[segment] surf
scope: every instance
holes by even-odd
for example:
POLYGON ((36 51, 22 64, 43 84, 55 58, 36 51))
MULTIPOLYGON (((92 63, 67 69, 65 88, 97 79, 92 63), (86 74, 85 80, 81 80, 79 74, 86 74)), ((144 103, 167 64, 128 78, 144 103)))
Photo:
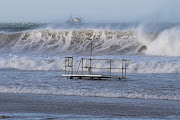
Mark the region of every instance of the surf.
POLYGON ((31 29, 18 32, 9 32, 11 33, 1 32, 0 35, 0 53, 26 53, 47 54, 45 53, 52 54, 82 54, 86 55, 90 50, 90 43, 87 39, 93 39, 93 44, 94 54, 99 55, 107 55, 112 54, 116 55, 131 54, 141 54, 155 56, 180 56, 179 37, 180 39, 179 32, 180 30, 178 26, 167 27, 166 29, 152 30, 146 30, 144 26, 140 25, 135 27, 134 26, 129 28, 127 27, 123 28, 113 25, 107 26, 109 25, 83 25, 78 28, 63 26, 61 25, 57 28, 52 25, 45 25, 47 26, 42 26, 35 29, 31 29))

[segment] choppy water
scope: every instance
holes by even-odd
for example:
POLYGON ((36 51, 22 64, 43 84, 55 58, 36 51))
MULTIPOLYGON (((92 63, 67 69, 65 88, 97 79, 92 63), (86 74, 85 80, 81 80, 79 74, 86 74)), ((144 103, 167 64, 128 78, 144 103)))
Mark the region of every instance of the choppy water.
MULTIPOLYGON (((88 96, 111 97, 136 98, 145 99, 171 100, 180 101, 180 29, 179 24, 155 24, 151 25, 133 24, 86 24, 78 26, 71 26, 63 24, 53 25, 55 24, 20 23, 22 24, 0 24, 0 77, 0 92, 7 93, 23 93, 46 94, 67 95, 88 96), (98 81, 83 80, 70 80, 60 76, 64 71, 64 63, 63 56, 74 56, 74 62, 76 65, 81 58, 82 57, 88 58, 90 51, 90 43, 89 38, 92 39, 93 45, 93 58, 102 58, 121 59, 125 58, 131 61, 128 67, 128 80, 120 81, 115 79, 98 81)), ((96 63, 96 62, 92 64, 95 67, 107 67, 109 64, 105 62, 96 63)), ((121 66, 121 63, 113 61, 113 65, 117 67, 121 66)), ((119 71, 113 71, 113 74, 119 75, 119 71)), ((95 72, 103 72, 101 71, 95 71, 94 74, 98 74, 95 72)), ((78 66, 74 66, 76 70, 78 66)))
POLYGON ((116 79, 104 80, 93 80, 95 81, 89 80, 73 80, 61 77, 62 72, 58 71, 24 71, 4 69, 0 71, 1 78, 0 85, 0 91, 4 93, 24 93, 43 94, 66 95, 89 96, 107 97, 126 98, 131 98, 150 99, 167 100, 171 100, 180 101, 180 75, 178 74, 128 74, 128 80, 120 81, 116 79))

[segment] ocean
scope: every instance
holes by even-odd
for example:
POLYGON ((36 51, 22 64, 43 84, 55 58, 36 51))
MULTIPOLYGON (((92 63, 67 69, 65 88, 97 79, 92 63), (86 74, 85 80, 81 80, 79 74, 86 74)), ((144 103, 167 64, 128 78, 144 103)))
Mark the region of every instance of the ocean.
MULTIPOLYGON (((38 95, 42 98, 43 95, 51 95, 55 97, 62 97, 66 100, 74 100, 81 101, 81 98, 87 100, 89 104, 93 98, 93 103, 101 103, 107 100, 108 104, 115 104, 111 101, 123 101, 127 104, 127 108, 129 107, 125 100, 132 100, 134 104, 139 104, 139 108, 141 108, 142 101, 148 106, 154 106, 153 109, 147 109, 150 111, 156 108, 155 101, 160 102, 162 106, 157 106, 164 112, 159 112, 159 114, 145 112, 143 115, 141 110, 134 115, 131 115, 132 111, 126 111, 126 113, 120 113, 115 115, 111 114, 106 114, 106 109, 103 114, 90 114, 90 111, 86 113, 82 112, 76 113, 72 111, 53 114, 53 112, 33 111, 19 111, 18 106, 14 111, 2 109, 0 109, 0 114, 11 117, 7 119, 47 119, 51 118, 56 119, 128 119, 180 119, 180 108, 179 104, 180 98, 180 24, 164 23, 150 23, 146 24, 134 23, 96 23, 77 25, 73 25, 53 23, 1 23, 0 26, 0 94, 1 98, 0 103, 3 103, 2 99, 3 95, 26 95, 24 96, 38 95), (126 59, 131 60, 127 66, 127 79, 125 80, 110 79, 100 80, 74 79, 70 79, 61 76, 64 72, 64 57, 74 57, 74 70, 78 69, 78 65, 81 58, 89 58, 91 51, 91 43, 89 39, 92 39, 92 58, 97 59, 113 59, 112 64, 113 67, 121 67, 121 63, 116 61, 117 60, 126 59), (65 98, 68 96, 74 96, 71 98, 65 98)), ((96 62, 98 61, 92 63, 93 67, 99 67, 104 68, 109 67, 109 62, 96 62)), ((109 74, 108 70, 101 70, 93 70, 93 74, 109 74)), ((117 70, 112 70, 112 74, 121 76, 121 71, 117 70)), ((121 103, 116 102, 117 106, 121 103)), ((20 101, 17 97, 14 98, 20 101)))

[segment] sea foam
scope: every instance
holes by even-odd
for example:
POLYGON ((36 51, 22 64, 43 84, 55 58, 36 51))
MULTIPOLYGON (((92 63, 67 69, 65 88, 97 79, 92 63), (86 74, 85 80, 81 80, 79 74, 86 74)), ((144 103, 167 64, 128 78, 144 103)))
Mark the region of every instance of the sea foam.
POLYGON ((155 94, 143 93, 135 92, 131 93, 124 91, 116 91, 102 90, 104 91, 98 90, 97 91, 95 90, 77 89, 59 89, 53 88, 49 89, 37 88, 30 87, 32 88, 13 87, 15 88, 11 87, 11 88, 0 86, 0 92, 5 93, 23 93, 28 94, 26 93, 37 94, 46 94, 63 95, 71 95, 84 96, 101 97, 108 97, 123 98, 127 98, 148 99, 152 99, 167 100, 171 100, 180 101, 180 95, 178 94, 155 94))
MULTIPOLYGON (((159 57, 153 58, 149 57, 139 56, 137 58, 130 56, 121 56, 120 58, 116 56, 108 56, 102 57, 104 56, 98 57, 100 56, 95 57, 95 56, 92 58, 109 58, 113 59, 112 63, 112 67, 119 68, 117 67, 121 68, 122 64, 118 61, 122 59, 122 58, 126 58, 132 60, 129 62, 128 69, 127 73, 180 73, 180 61, 176 58, 169 58, 159 57)), ((64 60, 63 56, 36 56, 38 55, 30 56, 21 56, 10 54, 9 55, 0 57, 0 68, 6 68, 22 70, 64 70, 64 60)), ((108 61, 100 62, 92 62, 92 66, 95 68, 99 67, 103 68, 107 68, 110 66, 109 65, 108 61)), ((77 56, 79 57, 74 57, 74 69, 77 70, 79 62, 81 59, 81 57, 88 58, 88 56, 77 56)), ((120 70, 112 70, 112 72, 116 73, 120 72, 120 70)), ((105 71, 97 70, 92 70, 95 72, 103 72, 105 71)), ((86 64, 85 62, 84 65, 86 64)))

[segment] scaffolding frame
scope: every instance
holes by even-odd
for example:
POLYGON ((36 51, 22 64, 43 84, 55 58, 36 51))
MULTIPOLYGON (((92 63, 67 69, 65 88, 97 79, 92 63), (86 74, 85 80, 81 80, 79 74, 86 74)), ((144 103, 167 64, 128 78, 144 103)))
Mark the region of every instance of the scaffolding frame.
POLYGON ((103 78, 111 78, 126 79, 127 69, 127 64, 128 64, 130 60, 125 59, 119 60, 122 62, 122 66, 118 68, 114 68, 112 67, 112 63, 113 59, 92 59, 92 55, 93 45, 92 40, 91 38, 87 38, 87 40, 90 40, 90 46, 91 44, 90 51, 90 57, 89 59, 85 58, 81 58, 80 62, 79 63, 78 68, 75 75, 74 73, 73 75, 73 57, 64 57, 65 59, 65 75, 61 75, 63 76, 70 77, 70 79, 73 79, 75 77, 79 77, 81 79, 83 77, 96 78, 100 79, 103 78), (92 61, 108 61, 109 63, 109 67, 107 68, 98 68, 92 67, 92 61), (93 74, 92 70, 95 69, 100 69, 109 70, 110 72, 110 74, 108 75, 93 75, 93 74), (121 77, 117 76, 112 76, 112 71, 113 69, 117 69, 122 70, 121 77), (89 62, 89 66, 84 66, 84 61, 88 61, 89 62), (84 74, 84 69, 86 69, 86 71, 90 74, 84 74), (81 67, 81 74, 77 74, 79 73, 80 65, 81 67))
POLYGON ((112 67, 112 63, 113 59, 93 59, 90 57, 89 59, 85 58, 81 58, 80 62, 79 63, 78 67, 76 71, 76 73, 77 74, 73 75, 74 70, 73 72, 73 57, 64 57, 65 59, 65 74, 64 76, 68 75, 67 76, 71 75, 70 78, 71 78, 75 77, 79 75, 80 77, 80 74, 83 78, 83 75, 84 75, 85 78, 85 76, 89 76, 93 77, 93 73, 92 70, 95 69, 100 69, 109 70, 109 75, 105 76, 109 78, 115 77, 113 76, 112 75, 112 70, 118 69, 116 70, 121 70, 121 77, 118 78, 122 79, 126 79, 127 73, 127 64, 128 64, 130 60, 125 59, 119 60, 117 60, 122 62, 122 66, 121 67, 117 67, 117 68, 112 67), (109 67, 103 68, 92 67, 92 61, 108 61, 109 63, 109 67), (84 63, 88 63, 89 61, 89 66, 84 65, 84 63), (86 73, 85 72, 89 74, 85 74, 83 73, 86 73), (80 70, 81 67, 81 71, 80 70), (68 68, 70 69, 67 69, 68 68), (81 72, 81 74, 80 73, 81 72))

